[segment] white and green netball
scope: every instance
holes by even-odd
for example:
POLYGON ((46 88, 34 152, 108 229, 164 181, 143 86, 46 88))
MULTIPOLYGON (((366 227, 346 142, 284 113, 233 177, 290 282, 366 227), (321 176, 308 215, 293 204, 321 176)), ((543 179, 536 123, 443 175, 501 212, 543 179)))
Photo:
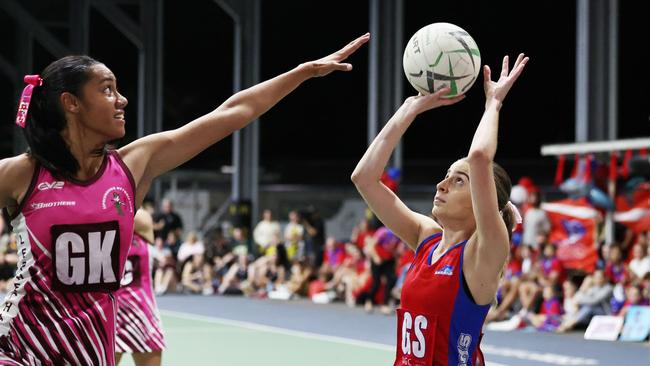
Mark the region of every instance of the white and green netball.
POLYGON ((403 59, 403 67, 407 78, 412 86, 421 94, 429 94, 439 90, 444 87, 450 87, 450 92, 446 97, 451 97, 465 93, 473 85, 477 78, 481 67, 481 61, 480 52, 474 39, 463 29, 453 24, 447 23, 433 23, 418 30, 410 39, 405 49, 403 59))

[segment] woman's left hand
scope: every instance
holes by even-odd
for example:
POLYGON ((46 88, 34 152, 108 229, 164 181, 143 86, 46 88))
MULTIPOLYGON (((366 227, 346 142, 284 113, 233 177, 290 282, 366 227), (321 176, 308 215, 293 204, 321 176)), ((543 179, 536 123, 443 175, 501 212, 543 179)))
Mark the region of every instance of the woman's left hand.
POLYGON ((338 51, 331 54, 318 60, 314 61, 308 63, 313 73, 313 77, 317 77, 324 76, 334 71, 348 71, 352 70, 352 65, 348 63, 341 63, 346 59, 370 39, 370 33, 367 33, 362 36, 354 40, 338 51))
POLYGON ((491 80, 491 71, 488 65, 484 65, 484 87, 486 98, 486 105, 490 104, 491 101, 495 101, 501 105, 511 87, 523 71, 524 67, 529 60, 522 52, 518 57, 513 67, 512 71, 509 71, 509 57, 504 55, 501 73, 499 78, 496 82, 491 80))

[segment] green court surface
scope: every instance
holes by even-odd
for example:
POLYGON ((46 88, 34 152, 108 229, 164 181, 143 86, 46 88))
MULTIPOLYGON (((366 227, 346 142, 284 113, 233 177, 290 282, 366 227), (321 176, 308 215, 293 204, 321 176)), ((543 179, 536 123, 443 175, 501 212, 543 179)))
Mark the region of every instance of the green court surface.
MULTIPOLYGON (((373 343, 320 335, 216 318, 169 312, 161 312, 167 345, 167 349, 163 354, 163 366, 183 365, 258 365, 273 366, 308 365, 312 366, 379 365, 391 365, 394 359, 394 350, 389 346, 373 343)), ((125 354, 119 366, 134 366, 131 356, 125 354)))

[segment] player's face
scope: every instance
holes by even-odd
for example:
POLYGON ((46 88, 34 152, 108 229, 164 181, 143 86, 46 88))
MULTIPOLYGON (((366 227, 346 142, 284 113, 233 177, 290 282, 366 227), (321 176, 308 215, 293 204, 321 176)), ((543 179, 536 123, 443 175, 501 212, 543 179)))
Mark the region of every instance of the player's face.
POLYGON ((432 212, 433 216, 440 220, 451 219, 467 219, 473 216, 470 186, 469 183, 469 164, 464 160, 459 160, 450 166, 444 179, 436 185, 436 194, 434 198, 432 212))
POLYGON ((116 79, 113 73, 103 64, 98 64, 91 67, 91 76, 82 89, 80 101, 80 119, 86 128, 104 138, 106 142, 121 138, 125 135, 125 113, 124 109, 128 103, 127 99, 117 91, 116 79))

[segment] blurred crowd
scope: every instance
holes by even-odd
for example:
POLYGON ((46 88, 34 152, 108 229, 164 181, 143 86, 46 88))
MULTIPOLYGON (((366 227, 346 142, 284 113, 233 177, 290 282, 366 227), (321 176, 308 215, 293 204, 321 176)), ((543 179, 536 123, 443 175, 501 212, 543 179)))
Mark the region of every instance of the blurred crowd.
MULTIPOLYGON (((164 199, 157 209, 151 201, 143 205, 154 217, 155 241, 152 249, 154 261, 153 275, 155 294, 180 293, 210 295, 236 295, 283 300, 307 298, 317 303, 342 302, 350 306, 362 306, 369 312, 376 310, 391 315, 399 304, 401 287, 415 253, 367 210, 348 237, 338 238, 327 235, 323 218, 316 207, 292 210, 278 219, 271 210, 264 210, 261 219, 250 231, 242 227, 220 227, 205 233, 185 232, 182 219, 169 199, 164 199)), ((510 258, 504 267, 500 288, 486 320, 487 329, 510 330, 525 328, 558 332, 585 328, 595 315, 625 316, 631 306, 650 306, 650 220, 645 225, 642 216, 630 220, 625 216, 639 208, 638 202, 650 206, 650 184, 644 181, 624 185, 623 201, 616 203, 616 211, 624 211, 613 227, 613 235, 604 236, 604 216, 610 203, 598 201, 599 196, 568 195, 564 200, 550 202, 544 201, 544 192, 525 176, 513 188, 511 199, 520 209, 524 221, 513 234, 510 258)), ((18 258, 15 234, 8 234, 7 225, 0 220, 0 290, 4 291, 13 277, 18 258)), ((393 172, 384 176, 385 184, 392 190, 398 190, 397 175, 393 172)))

